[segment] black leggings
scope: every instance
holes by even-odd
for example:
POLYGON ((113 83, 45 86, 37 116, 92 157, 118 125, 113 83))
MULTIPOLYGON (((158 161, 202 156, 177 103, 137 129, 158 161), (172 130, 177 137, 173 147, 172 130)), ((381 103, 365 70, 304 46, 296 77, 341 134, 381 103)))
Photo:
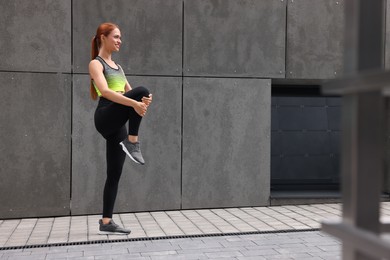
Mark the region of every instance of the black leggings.
MULTIPOLYGON (((119 144, 122 141, 129 135, 137 136, 142 117, 136 113, 135 109, 111 101, 102 97, 100 99, 94 115, 95 126, 98 131, 106 140, 106 149, 107 175, 103 195, 103 218, 112 218, 113 210, 117 194, 118 186, 122 171, 126 155, 119 144), (128 131, 127 133, 125 124, 128 120, 129 124, 128 131)), ((143 97, 149 96, 149 91, 144 87, 137 87, 127 92, 123 96, 139 101, 141 101, 143 97)))

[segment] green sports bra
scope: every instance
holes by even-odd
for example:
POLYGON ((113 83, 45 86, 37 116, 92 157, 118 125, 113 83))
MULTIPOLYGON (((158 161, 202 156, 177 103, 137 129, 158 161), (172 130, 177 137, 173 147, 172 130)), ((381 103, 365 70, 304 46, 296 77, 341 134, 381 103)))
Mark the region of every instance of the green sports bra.
MULTIPOLYGON (((121 91, 119 92, 124 92, 125 90, 126 81, 126 77, 120 65, 116 64, 118 67, 118 69, 113 68, 106 63, 99 55, 95 59, 99 61, 103 66, 103 73, 108 85, 108 88, 116 92, 121 91)), ((97 87, 93 81, 94 86, 99 97, 103 96, 102 95, 97 87)))

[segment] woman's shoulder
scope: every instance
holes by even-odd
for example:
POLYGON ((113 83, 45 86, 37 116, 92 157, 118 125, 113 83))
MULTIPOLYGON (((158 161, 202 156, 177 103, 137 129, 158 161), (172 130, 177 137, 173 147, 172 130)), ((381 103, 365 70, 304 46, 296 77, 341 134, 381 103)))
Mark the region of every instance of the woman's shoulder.
POLYGON ((94 59, 90 61, 89 65, 92 66, 90 65, 94 66, 98 66, 102 67, 103 66, 101 62, 99 60, 95 59, 94 59))
POLYGON ((96 59, 94 59, 90 61, 89 65, 89 69, 98 69, 103 70, 103 65, 96 59))

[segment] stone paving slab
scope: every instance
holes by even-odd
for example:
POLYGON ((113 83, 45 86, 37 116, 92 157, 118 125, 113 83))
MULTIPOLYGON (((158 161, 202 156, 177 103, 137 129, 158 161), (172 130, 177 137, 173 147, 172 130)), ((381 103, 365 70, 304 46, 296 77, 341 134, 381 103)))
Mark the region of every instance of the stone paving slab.
MULTIPOLYGON (((319 229, 323 220, 335 220, 340 219, 341 211, 341 204, 314 204, 310 205, 297 205, 262 207, 229 208, 149 212, 115 214, 113 218, 115 222, 132 230, 130 235, 98 235, 98 221, 101 216, 97 215, 47 218, 0 220, 0 247, 16 247, 20 246, 91 241, 173 236, 202 235, 210 234, 275 231, 288 230, 300 230, 319 229)), ((390 202, 381 202, 381 221, 390 222, 390 202)), ((231 257, 239 257, 239 254, 232 253, 231 257)))

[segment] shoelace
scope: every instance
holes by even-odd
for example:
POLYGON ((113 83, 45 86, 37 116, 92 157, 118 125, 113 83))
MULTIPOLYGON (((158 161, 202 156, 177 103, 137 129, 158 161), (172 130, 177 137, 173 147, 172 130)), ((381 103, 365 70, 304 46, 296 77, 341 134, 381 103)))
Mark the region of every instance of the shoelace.
POLYGON ((140 146, 139 142, 135 143, 128 142, 129 146, 128 144, 127 148, 131 154, 132 151, 133 152, 140 152, 140 146))
POLYGON ((140 144, 139 143, 135 143, 135 150, 133 151, 140 152, 140 144))
POLYGON ((112 226, 119 227, 112 219, 110 223, 112 226))

